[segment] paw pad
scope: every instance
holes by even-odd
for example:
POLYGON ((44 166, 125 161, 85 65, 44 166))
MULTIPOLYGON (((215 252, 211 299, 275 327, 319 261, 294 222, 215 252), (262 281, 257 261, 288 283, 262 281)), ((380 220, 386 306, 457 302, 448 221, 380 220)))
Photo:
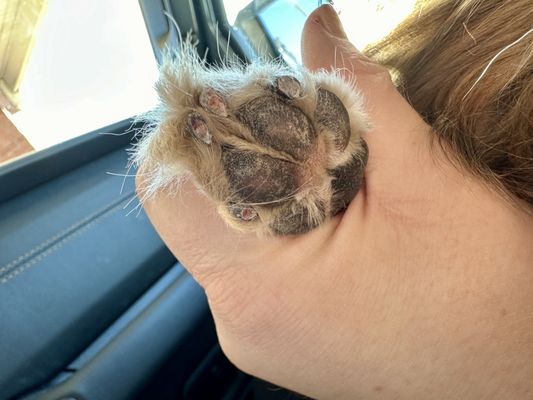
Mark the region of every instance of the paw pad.
POLYGON ((339 97, 332 92, 322 88, 319 88, 317 98, 317 107, 315 113, 316 122, 333 135, 336 148, 341 151, 345 149, 349 142, 351 134, 349 114, 339 97))
POLYGON ((301 161, 305 160, 310 156, 316 134, 315 130, 310 120, 298 107, 287 103, 277 96, 267 95, 254 99, 243 105, 238 109, 236 115, 239 120, 249 128, 251 134, 258 143, 281 153, 285 153, 296 160, 301 161))
POLYGON ((297 191, 299 186, 297 165, 288 161, 278 159, 266 154, 260 154, 249 151, 244 151, 233 148, 224 148, 222 151, 222 165, 229 182, 230 187, 234 197, 238 197, 242 202, 264 204, 275 202, 289 197, 297 191))
POLYGON ((153 132, 142 139, 136 158, 139 163, 146 162, 158 170, 153 176, 166 177, 154 183, 153 187, 167 183, 184 171, 190 172, 198 185, 218 206, 219 213, 228 224, 242 231, 279 235, 301 234, 313 229, 348 206, 362 185, 368 150, 361 136, 368 126, 361 99, 340 77, 323 72, 313 73, 303 69, 294 74, 291 70, 274 63, 255 64, 245 68, 235 67, 209 69, 190 49, 163 64, 158 90, 162 101, 162 111, 153 132))

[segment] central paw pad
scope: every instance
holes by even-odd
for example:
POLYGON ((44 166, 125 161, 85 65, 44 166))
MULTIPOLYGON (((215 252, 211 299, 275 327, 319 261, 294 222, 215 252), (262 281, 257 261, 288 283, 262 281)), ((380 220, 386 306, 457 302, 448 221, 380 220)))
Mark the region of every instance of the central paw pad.
POLYGON ((162 102, 155 124, 156 128, 144 137, 138 147, 136 160, 152 170, 153 177, 157 175, 161 186, 167 184, 185 171, 191 173, 200 189, 218 204, 218 210, 224 220, 239 230, 268 234, 284 235, 305 233, 346 208, 361 186, 368 153, 367 147, 360 134, 369 128, 358 95, 337 74, 313 73, 303 69, 295 72, 276 64, 254 64, 245 68, 209 69, 195 56, 182 56, 178 61, 168 61, 162 67, 158 89, 162 102))

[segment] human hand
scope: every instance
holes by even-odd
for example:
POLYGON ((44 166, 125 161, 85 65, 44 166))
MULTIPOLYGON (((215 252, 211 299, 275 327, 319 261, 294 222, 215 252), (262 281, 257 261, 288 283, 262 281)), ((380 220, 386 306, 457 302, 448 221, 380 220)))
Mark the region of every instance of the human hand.
POLYGON ((533 232, 531 218, 512 208, 476 178, 452 165, 440 147, 432 145, 430 129, 396 90, 386 70, 366 59, 347 41, 332 7, 322 6, 308 18, 302 40, 304 65, 311 70, 342 66, 345 79, 356 78, 356 88, 362 92, 374 128, 365 136, 370 152, 364 186, 345 212, 307 234, 299 236, 259 238, 236 233, 221 221, 214 206, 188 181, 176 196, 161 192, 144 204, 147 213, 166 244, 206 290, 222 349, 237 366, 252 374, 314 398, 327 399, 381 398, 414 399, 525 398, 531 394, 533 347, 533 252, 530 245, 533 232))

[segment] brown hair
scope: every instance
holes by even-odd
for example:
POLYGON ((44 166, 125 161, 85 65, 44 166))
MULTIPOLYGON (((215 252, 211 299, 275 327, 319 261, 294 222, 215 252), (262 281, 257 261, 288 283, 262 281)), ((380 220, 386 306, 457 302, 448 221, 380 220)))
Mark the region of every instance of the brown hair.
POLYGON ((366 49, 365 54, 391 69, 398 85, 407 99, 432 127, 441 144, 451 147, 456 160, 497 187, 504 194, 533 212, 533 31, 533 9, 531 0, 426 0, 418 2, 414 12, 385 39, 366 49))

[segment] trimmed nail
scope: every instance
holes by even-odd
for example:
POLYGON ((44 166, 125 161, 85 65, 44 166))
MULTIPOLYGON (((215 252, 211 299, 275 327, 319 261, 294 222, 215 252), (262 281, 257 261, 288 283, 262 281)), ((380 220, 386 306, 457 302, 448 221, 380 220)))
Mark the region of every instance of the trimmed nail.
POLYGON ((249 206, 245 206, 237 204, 230 204, 229 207, 231 213, 236 217, 244 221, 251 221, 257 218, 257 212, 253 207, 249 206))
POLYGON ((205 120, 199 113, 193 111, 188 115, 187 120, 187 124, 189 132, 193 134, 192 135, 206 144, 211 144, 212 138, 205 120))
POLYGON ((226 105, 224 100, 222 96, 213 89, 209 88, 205 88, 201 93, 199 97, 199 102, 202 107, 206 110, 212 113, 223 117, 227 117, 226 105))
POLYGON ((337 13, 331 4, 326 4, 319 7, 315 12, 315 22, 319 23, 327 32, 336 37, 343 39, 348 39, 337 13))
POLYGON ((275 87, 278 92, 289 99, 293 99, 302 97, 302 90, 300 82, 295 78, 291 76, 285 75, 276 78, 275 83, 275 87))

